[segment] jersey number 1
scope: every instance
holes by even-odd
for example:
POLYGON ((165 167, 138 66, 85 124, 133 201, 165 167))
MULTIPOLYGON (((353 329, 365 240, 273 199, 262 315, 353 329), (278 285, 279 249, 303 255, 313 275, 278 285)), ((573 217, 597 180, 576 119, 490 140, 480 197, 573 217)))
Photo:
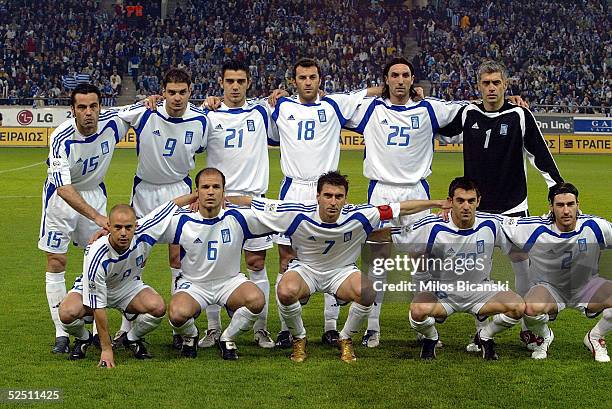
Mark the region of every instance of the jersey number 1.
POLYGON ((493 131, 490 129, 489 128, 486 132, 486 136, 484 145, 484 149, 487 149, 489 145, 491 133, 493 131))

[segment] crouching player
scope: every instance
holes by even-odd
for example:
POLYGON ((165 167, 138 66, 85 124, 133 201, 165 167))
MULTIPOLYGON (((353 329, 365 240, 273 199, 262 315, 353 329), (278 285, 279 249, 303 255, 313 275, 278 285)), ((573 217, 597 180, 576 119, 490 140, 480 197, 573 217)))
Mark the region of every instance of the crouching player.
MULTIPOLYGON (((291 360, 302 363, 306 358, 306 331, 302 318, 302 304, 316 291, 332 295, 341 304, 352 302, 346 322, 339 336, 340 359, 345 362, 352 362, 356 360, 353 348, 352 337, 358 334, 372 307, 375 294, 372 282, 360 272, 356 264, 362 246, 371 232, 381 221, 447 205, 445 200, 423 200, 407 201, 382 206, 346 204, 348 189, 348 179, 334 170, 321 176, 317 184, 317 202, 300 203, 256 198, 240 204, 250 204, 260 222, 272 229, 288 236, 297 252, 297 259, 289 265, 278 285, 277 292, 279 310, 293 337, 291 360)), ((233 197, 227 199, 233 201, 237 199, 233 197)))
POLYGON ((579 309, 588 317, 592 318, 602 314, 602 318, 584 337, 583 341, 596 362, 610 362, 605 343, 605 336, 612 328, 612 282, 598 275, 601 249, 612 248, 612 228, 610 222, 598 217, 579 214, 578 190, 571 183, 559 183, 549 189, 550 217, 540 217, 520 218, 514 225, 504 226, 504 230, 512 242, 527 252, 530 260, 529 278, 533 285, 525 297, 525 315, 524 320, 528 327, 537 337, 536 342, 528 345, 534 359, 545 359, 555 335, 546 323, 567 306, 579 309))
POLYGON ((511 249, 511 244, 503 235, 502 224, 504 219, 500 216, 475 212, 481 199, 476 183, 466 177, 458 177, 451 182, 448 195, 451 205, 450 219, 446 221, 435 215, 426 217, 406 228, 403 235, 392 235, 398 245, 398 236, 413 256, 425 255, 428 265, 433 261, 443 261, 444 263, 433 263, 428 271, 419 277, 417 290, 410 307, 410 326, 424 337, 420 357, 425 360, 435 359, 438 336, 435 321, 442 322, 454 312, 469 312, 483 319, 492 315, 493 319, 475 335, 474 343, 481 347, 483 359, 498 360, 493 339, 496 334, 515 325, 524 314, 524 302, 520 296, 501 285, 489 281, 494 247, 498 247, 507 255, 511 249), (448 269, 444 266, 452 266, 456 269, 448 269))
POLYGON ((75 337, 74 346, 69 356, 71 360, 84 359, 87 348, 93 343, 93 336, 85 327, 83 318, 92 315, 96 321, 102 349, 99 366, 111 368, 115 365, 105 308, 116 308, 130 315, 136 314, 131 330, 123 335, 119 343, 131 350, 137 359, 146 359, 151 358, 143 342, 143 336, 152 331, 159 326, 165 313, 165 305, 161 296, 153 289, 142 282, 141 277, 147 258, 153 246, 166 230, 175 211, 181 206, 188 204, 195 200, 196 195, 186 195, 171 202, 167 202, 143 218, 138 220, 132 207, 122 204, 114 206, 110 212, 108 229, 111 234, 99 238, 87 248, 83 266, 83 273, 76 280, 73 288, 61 303, 59 314, 64 330, 75 337))

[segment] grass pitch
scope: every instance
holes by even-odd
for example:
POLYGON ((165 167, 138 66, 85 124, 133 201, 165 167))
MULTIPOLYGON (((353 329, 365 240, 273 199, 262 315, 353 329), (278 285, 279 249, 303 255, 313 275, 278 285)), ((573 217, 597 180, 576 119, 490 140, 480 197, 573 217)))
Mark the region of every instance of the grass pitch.
MULTIPOLYGON (((444 343, 435 362, 423 363, 418 360, 419 349, 409 326, 407 301, 393 300, 383 305, 381 320, 382 345, 377 349, 355 348, 359 360, 351 366, 339 361, 337 351, 321 344, 323 317, 321 295, 315 295, 304 309, 304 319, 309 335, 309 359, 300 366, 290 362, 287 350, 262 350, 252 344, 252 334, 245 334, 238 342, 240 359, 236 362, 223 362, 216 349, 200 350, 197 360, 180 359, 168 345, 172 332, 167 322, 147 337, 154 360, 138 362, 125 351, 116 352, 117 370, 109 371, 96 368, 100 352, 92 347, 83 361, 74 362, 50 353, 54 335, 45 296, 44 255, 36 248, 41 210, 41 190, 46 171, 46 149, 1 149, 0 154, 0 233, 3 238, 0 254, 2 265, 0 297, 0 389, 63 389, 63 401, 56 406, 85 407, 188 407, 272 408, 281 407, 319 408, 408 407, 472 408, 477 407, 611 407, 610 386, 612 366, 594 362, 582 344, 582 337, 594 323, 574 311, 564 311, 552 325, 556 336, 547 361, 533 361, 518 341, 518 327, 503 333, 497 339, 500 361, 487 363, 463 350, 473 333, 472 317, 462 314, 454 315, 438 328, 444 343)), ((612 212, 607 201, 612 194, 612 159, 608 156, 556 156, 563 177, 579 186, 583 211, 612 219, 612 212)), ((119 150, 115 154, 107 179, 110 205, 128 201, 136 160, 134 150, 119 150)), ((449 181, 462 173, 461 154, 442 153, 435 156, 430 182, 432 197, 444 198, 449 181)), ((350 202, 366 202, 367 181, 362 176, 362 152, 343 151, 340 169, 351 179, 350 202)), ((165 246, 158 246, 147 263, 144 279, 169 300, 170 279, 165 246)), ((531 167, 528 172, 531 214, 542 214, 547 210, 545 182, 531 167)), ((271 151, 270 197, 276 197, 281 178, 278 151, 271 151)), ((82 253, 71 247, 66 277, 68 288, 81 267, 82 253)), ((493 273, 495 279, 514 281, 508 263, 499 258, 493 273)), ((278 261, 275 249, 268 253, 267 268, 271 283, 275 279, 278 261)), ((274 334, 280 329, 274 303, 270 308, 269 330, 274 334)), ((120 315, 112 311, 110 321, 112 333, 118 328, 120 315)), ((202 333, 206 327, 205 318, 200 318, 197 323, 202 333)), ((200 156, 197 169, 205 165, 205 156, 200 156)), ((340 324, 348 313, 346 306, 341 313, 340 324)), ((608 268, 601 275, 611 276, 608 268)), ((229 321, 224 314, 223 325, 229 321)))

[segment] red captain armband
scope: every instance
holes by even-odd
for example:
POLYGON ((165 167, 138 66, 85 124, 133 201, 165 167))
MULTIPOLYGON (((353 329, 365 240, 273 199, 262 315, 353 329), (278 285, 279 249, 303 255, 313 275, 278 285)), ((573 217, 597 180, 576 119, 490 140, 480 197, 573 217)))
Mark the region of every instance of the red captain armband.
POLYGON ((379 209, 380 216, 380 220, 382 221, 389 220, 393 218, 393 211, 390 205, 381 205, 381 206, 377 206, 378 211, 379 209))

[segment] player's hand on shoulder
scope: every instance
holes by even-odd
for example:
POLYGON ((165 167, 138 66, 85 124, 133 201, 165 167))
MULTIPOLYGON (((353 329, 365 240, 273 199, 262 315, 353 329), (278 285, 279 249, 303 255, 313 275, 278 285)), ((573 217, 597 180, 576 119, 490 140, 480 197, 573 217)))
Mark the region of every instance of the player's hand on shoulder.
POLYGON ((509 102, 523 108, 529 109, 529 104, 519 95, 513 95, 508 97, 509 102))
POLYGON ((93 220, 100 228, 109 230, 108 229, 109 227, 109 220, 107 216, 105 216, 98 214, 93 220))
POLYGON ((289 94, 286 90, 282 89, 274 89, 270 95, 267 100, 269 105, 272 107, 274 107, 279 99, 282 97, 287 97, 290 95, 289 94))
POLYGON ((160 95, 150 95, 142 101, 147 109, 151 110, 152 111, 156 111, 157 107, 157 103, 163 101, 164 97, 160 95))
POLYGON ((416 91, 416 96, 413 98, 411 99, 415 102, 417 102, 423 100, 425 97, 424 91, 423 87, 414 87, 415 93, 416 91))
POLYGON ((450 206, 448 207, 442 207, 440 211, 437 214, 438 217, 442 218, 445 222, 449 221, 450 217, 451 208, 450 206))
POLYGON ((215 96, 208 96, 202 104, 201 107, 202 108, 209 110, 216 111, 221 105, 223 100, 221 97, 215 96))
POLYGON ((194 212, 198 212, 199 210, 199 203, 200 202, 196 201, 192 203, 188 206, 188 207, 190 211, 194 212))
POLYGON ((109 234, 109 232, 106 228, 102 228, 92 235, 88 243, 90 245, 100 238, 109 234))
POLYGON ((326 93, 324 90, 320 89, 319 88, 318 94, 320 99, 324 97, 325 97, 326 93))

